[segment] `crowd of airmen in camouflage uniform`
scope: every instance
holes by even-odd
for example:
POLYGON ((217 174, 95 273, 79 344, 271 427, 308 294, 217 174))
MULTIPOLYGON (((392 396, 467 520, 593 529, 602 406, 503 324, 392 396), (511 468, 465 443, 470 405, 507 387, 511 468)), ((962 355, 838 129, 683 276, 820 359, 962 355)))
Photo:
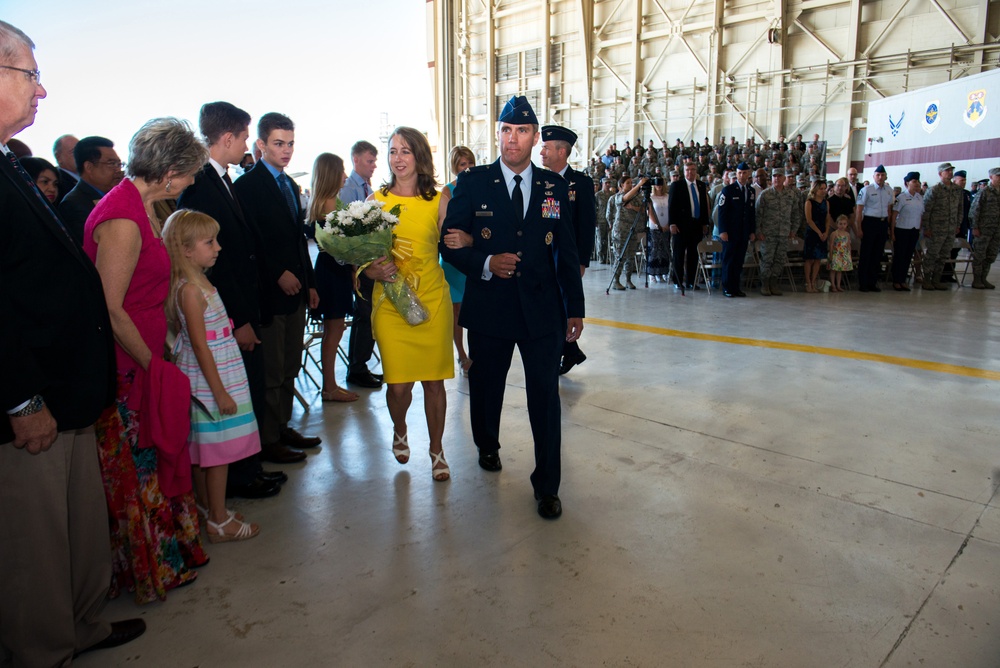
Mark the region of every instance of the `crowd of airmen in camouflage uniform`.
MULTIPOLYGON (((799 134, 794 141, 777 140, 756 144, 749 138, 741 145, 734 138, 714 146, 708 141, 683 143, 679 138, 672 148, 665 142, 657 149, 651 139, 644 148, 638 139, 634 148, 628 141, 620 152, 615 143, 593 158, 585 171, 595 180, 597 219, 595 259, 602 264, 614 264, 621 258, 613 283, 614 289, 625 289, 618 280, 623 266, 629 289, 634 268, 632 257, 644 240, 647 217, 642 211, 626 248, 625 243, 636 220, 635 206, 623 206, 623 201, 635 201, 643 177, 667 186, 679 178, 684 164, 694 161, 700 178, 708 183, 715 224, 718 198, 721 189, 735 179, 735 166, 744 161, 754 172, 753 185, 757 193, 756 212, 757 238, 760 242, 759 277, 763 296, 781 296, 778 284, 785 270, 790 241, 802 236, 806 225, 804 207, 812 182, 825 179, 825 145, 816 134, 807 145, 799 134)), ((989 178, 972 183, 972 192, 964 189, 966 174, 945 163, 939 167, 939 183, 921 188, 924 207, 922 234, 924 238, 922 285, 924 290, 948 289, 946 283, 955 282, 949 263, 959 255, 953 239, 967 237, 972 247, 973 288, 994 289, 986 279, 1000 249, 1000 167, 989 170, 989 178)), ((855 220, 854 208, 866 184, 857 181, 857 170, 851 168, 847 177, 830 184, 829 196, 850 198, 850 218, 855 236, 861 237, 861 224, 855 220)), ((886 219, 894 219, 891 203, 886 219)))

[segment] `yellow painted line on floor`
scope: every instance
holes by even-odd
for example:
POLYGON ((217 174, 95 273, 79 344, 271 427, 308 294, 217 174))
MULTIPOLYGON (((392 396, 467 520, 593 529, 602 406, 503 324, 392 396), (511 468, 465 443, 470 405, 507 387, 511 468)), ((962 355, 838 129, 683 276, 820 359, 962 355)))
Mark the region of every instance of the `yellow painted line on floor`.
POLYGON ((596 318, 585 318, 585 324, 635 331, 672 337, 790 351, 856 360, 869 361, 959 376, 992 380, 1000 380, 1000 372, 965 366, 879 354, 775 341, 685 331, 596 318))

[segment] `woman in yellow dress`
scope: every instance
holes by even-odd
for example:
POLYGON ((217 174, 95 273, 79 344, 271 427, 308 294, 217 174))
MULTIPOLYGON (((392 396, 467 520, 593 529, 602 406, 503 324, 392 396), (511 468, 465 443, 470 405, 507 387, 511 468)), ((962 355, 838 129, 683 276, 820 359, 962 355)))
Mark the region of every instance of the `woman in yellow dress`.
POLYGON ((421 381, 429 436, 433 478, 437 481, 449 480, 450 471, 444 456, 442 442, 446 409, 445 379, 454 378, 454 365, 451 359, 453 319, 449 288, 438 260, 440 194, 437 189, 430 147, 424 135, 413 128, 398 127, 390 137, 388 161, 391 172, 389 182, 370 196, 384 204, 386 211, 397 204, 401 205, 400 221, 394 231, 397 239, 395 248, 410 256, 397 262, 392 258, 381 258, 365 269, 366 275, 377 281, 403 280, 398 271, 415 276, 417 295, 430 316, 426 323, 410 326, 390 303, 381 302, 382 286, 376 282, 373 298, 372 324, 374 336, 382 356, 382 364, 387 390, 387 404, 393 424, 394 436, 392 451, 397 461, 404 464, 409 460, 406 415, 412 400, 412 389, 415 382, 421 381))

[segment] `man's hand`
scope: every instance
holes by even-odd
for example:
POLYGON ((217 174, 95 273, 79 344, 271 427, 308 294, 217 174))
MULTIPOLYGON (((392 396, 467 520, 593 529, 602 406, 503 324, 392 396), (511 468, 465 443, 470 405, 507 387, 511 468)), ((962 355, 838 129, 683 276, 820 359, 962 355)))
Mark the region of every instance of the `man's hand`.
POLYGON ((973 236, 977 238, 981 235, 980 229, 976 228, 972 230, 972 232, 973 236))
POLYGON ((295 275, 286 269, 278 279, 278 284, 281 289, 286 295, 291 296, 297 295, 301 289, 301 283, 295 275))
POLYGON ((569 318, 567 326, 566 339, 567 342, 572 342, 579 339, 583 329, 583 318, 569 318))
POLYGON ((257 337, 250 323, 246 323, 235 330, 233 333, 240 349, 248 352, 253 351, 256 345, 262 343, 257 337))
POLYGON ((729 240, 729 236, 727 232, 721 232, 719 236, 720 240, 724 242, 728 242, 729 240))
POLYGON ((585 274, 586 268, 585 266, 581 265, 580 268, 580 272, 581 278, 583 278, 585 274))
POLYGON ((504 253, 490 256, 489 269, 493 275, 506 279, 512 277, 516 269, 516 264, 521 261, 518 256, 512 253, 504 253))
POLYGON ((679 229, 677 225, 675 224, 670 224, 669 227, 669 231, 673 234, 679 234, 679 229))
POLYGON ((31 415, 20 417, 9 417, 15 437, 13 445, 18 448, 26 448, 30 454, 37 454, 50 448, 58 434, 57 425, 47 406, 43 406, 41 410, 31 415))
POLYGON ((314 309, 318 308, 319 304, 319 298, 318 291, 314 288, 309 288, 309 294, 308 305, 310 309, 314 309))

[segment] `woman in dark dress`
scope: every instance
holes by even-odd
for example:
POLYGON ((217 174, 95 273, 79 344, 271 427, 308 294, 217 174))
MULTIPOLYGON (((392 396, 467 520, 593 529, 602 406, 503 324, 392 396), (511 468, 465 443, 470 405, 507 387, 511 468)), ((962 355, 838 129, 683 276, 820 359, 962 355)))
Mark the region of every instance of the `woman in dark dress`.
MULTIPOLYGON (((345 317, 353 314, 353 280, 351 267, 340 263, 321 249, 316 257, 315 272, 320 305, 312 311, 312 317, 323 320, 323 334, 321 344, 321 362, 323 381, 321 395, 323 402, 351 402, 360 399, 358 394, 337 385, 335 370, 338 348, 346 327, 345 317)), ((314 222, 323 223, 327 214, 337 208, 337 195, 347 179, 343 161, 340 157, 330 153, 322 153, 314 161, 311 189, 312 195, 308 212, 307 235, 314 237, 314 222)))
POLYGON ((816 285, 818 275, 822 260, 827 259, 827 238, 829 231, 833 226, 828 211, 828 206, 826 198, 827 186, 826 181, 816 181, 813 185, 805 204, 805 215, 806 225, 804 247, 803 251, 807 292, 814 293, 818 291, 816 285))

